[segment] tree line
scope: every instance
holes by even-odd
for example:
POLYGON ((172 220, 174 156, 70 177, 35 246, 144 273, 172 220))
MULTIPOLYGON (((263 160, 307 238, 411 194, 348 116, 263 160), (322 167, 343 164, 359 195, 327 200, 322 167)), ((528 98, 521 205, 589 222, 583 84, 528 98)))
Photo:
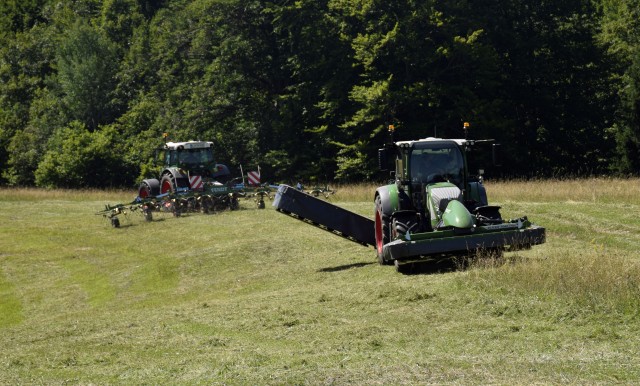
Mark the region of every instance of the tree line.
POLYGON ((396 127, 396 139, 414 139, 432 136, 455 138, 463 137, 463 122, 471 122, 470 138, 496 138, 503 150, 502 175, 520 177, 607 174, 631 175, 640 173, 640 0, 485 0, 452 2, 439 0, 6 0, 0 3, 0 185, 67 187, 132 186, 140 177, 154 174, 153 153, 163 142, 163 132, 175 140, 212 140, 218 161, 234 167, 258 165, 271 180, 309 179, 356 181, 376 179, 376 149, 385 142, 389 124, 396 127))

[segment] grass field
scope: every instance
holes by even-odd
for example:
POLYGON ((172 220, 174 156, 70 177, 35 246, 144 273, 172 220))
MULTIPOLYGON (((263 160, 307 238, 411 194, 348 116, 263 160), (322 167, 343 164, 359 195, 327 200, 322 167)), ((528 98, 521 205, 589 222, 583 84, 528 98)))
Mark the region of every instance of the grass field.
MULTIPOLYGON (((397 274, 392 267, 376 265, 373 251, 286 217, 271 209, 257 210, 247 201, 239 211, 177 218, 157 216, 151 224, 134 214, 117 230, 95 213, 107 203, 130 202, 132 192, 0 190, 0 384, 382 384, 635 384, 640 382, 640 180, 593 179, 589 180, 486 183, 491 202, 502 206, 503 217, 525 216, 547 228, 547 243, 528 251, 505 254, 504 260, 479 259, 468 268, 410 275, 397 274)), ((371 186, 340 187, 331 201, 367 216, 372 216, 371 186)))

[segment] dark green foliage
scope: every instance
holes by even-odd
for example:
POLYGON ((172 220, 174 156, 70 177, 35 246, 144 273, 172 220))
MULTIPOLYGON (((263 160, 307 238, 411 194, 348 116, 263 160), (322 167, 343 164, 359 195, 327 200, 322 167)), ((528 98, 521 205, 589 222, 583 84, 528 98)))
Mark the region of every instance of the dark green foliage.
POLYGON ((506 164, 511 165, 509 172, 513 174, 527 173, 575 175, 605 172, 613 152, 613 143, 605 128, 612 117, 612 86, 609 80, 610 63, 601 47, 595 41, 600 16, 591 2, 581 0, 561 2, 535 2, 516 0, 512 1, 488 1, 486 9, 477 8, 477 13, 486 18, 488 37, 500 58, 501 86, 498 96, 500 103, 498 113, 507 119, 501 123, 508 125, 499 133, 494 134, 506 147, 506 164))
POLYGON ((0 44, 0 165, 4 166, 0 174, 12 184, 29 184, 33 182, 34 165, 17 165, 24 161, 23 145, 27 146, 34 157, 29 156, 30 161, 37 163, 39 159, 37 149, 45 144, 50 134, 51 117, 57 114, 56 105, 50 103, 48 87, 53 85, 48 84, 53 71, 51 66, 55 53, 55 38, 51 30, 41 24, 31 26, 28 32, 14 32, 0 31, 0 37, 4 36, 8 44, 0 44), (32 100, 41 101, 31 106, 32 100), (31 121, 32 112, 37 113, 31 121), (23 141, 31 137, 29 143, 23 141))
POLYGON ((617 156, 612 165, 613 170, 623 174, 640 174, 640 1, 636 0, 603 0, 601 6, 603 10, 602 32, 599 37, 616 61, 617 65, 611 68, 611 76, 617 79, 619 103, 616 109, 615 121, 611 126, 611 131, 614 135, 617 143, 617 156))
POLYGON ((83 124, 77 121, 72 121, 69 126, 57 131, 50 140, 51 149, 46 152, 35 173, 35 181, 38 186, 71 188, 96 186, 107 187, 125 186, 133 181, 134 169, 125 163, 119 150, 121 142, 117 132, 113 127, 103 127, 98 131, 91 132, 85 128, 83 124))
POLYGON ((632 59, 633 61, 630 67, 625 73, 623 80, 625 86, 621 91, 621 102, 619 111, 618 122, 613 127, 617 142, 620 159, 614 166, 619 172, 626 174, 640 174, 640 46, 632 59))
POLYGON ((638 0, 576 0, 553 2, 483 0, 479 2, 307 0, 288 2, 257 0, 109 0, 4 1, 0 6, 0 157, 3 183, 18 185, 104 186, 133 183, 134 177, 151 174, 153 150, 162 144, 162 132, 168 132, 173 140, 214 140, 218 160, 236 169, 261 167, 266 179, 277 181, 317 178, 349 181, 378 178, 375 168, 375 150, 385 141, 388 124, 397 126, 397 139, 414 139, 428 136, 463 137, 462 122, 471 121, 471 138, 495 138, 503 144, 505 175, 580 175, 616 171, 624 173, 640 173, 640 138, 638 0), (127 171, 113 170, 114 177, 78 175, 65 179, 56 169, 78 174, 97 168, 79 165, 92 159, 109 159, 102 170, 127 166, 127 171), (89 146, 71 152, 73 141, 95 141, 117 147, 108 151, 89 146))
POLYGON ((58 81, 61 87, 64 104, 70 120, 78 120, 82 122, 91 130, 95 130, 100 124, 109 123, 116 114, 115 107, 112 103, 112 96, 116 86, 115 76, 117 67, 117 58, 115 52, 115 46, 97 29, 87 24, 82 20, 78 20, 65 35, 56 56, 56 61, 58 73, 58 81))
POLYGON ((38 23, 43 22, 43 19, 41 9, 47 2, 46 0, 3 0, 0 4, 0 32, 21 32, 29 30, 38 23))

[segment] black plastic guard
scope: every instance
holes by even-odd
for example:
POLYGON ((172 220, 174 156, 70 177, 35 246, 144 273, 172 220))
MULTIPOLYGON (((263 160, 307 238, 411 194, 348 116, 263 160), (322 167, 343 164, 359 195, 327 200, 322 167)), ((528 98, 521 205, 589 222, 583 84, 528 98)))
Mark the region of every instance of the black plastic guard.
POLYGON ((396 260, 403 260, 415 258, 422 256, 459 253, 464 252, 473 252, 478 250, 496 248, 512 251, 529 248, 533 245, 543 244, 545 241, 545 228, 533 225, 528 228, 498 232, 472 234, 449 237, 436 238, 418 241, 412 241, 396 240, 384 245, 383 252, 385 259, 389 261, 396 260))
POLYGON ((312 196, 287 185, 280 185, 273 202, 275 209, 280 212, 319 228, 360 244, 366 246, 370 245, 375 246, 375 238, 374 221, 365 217, 312 196))

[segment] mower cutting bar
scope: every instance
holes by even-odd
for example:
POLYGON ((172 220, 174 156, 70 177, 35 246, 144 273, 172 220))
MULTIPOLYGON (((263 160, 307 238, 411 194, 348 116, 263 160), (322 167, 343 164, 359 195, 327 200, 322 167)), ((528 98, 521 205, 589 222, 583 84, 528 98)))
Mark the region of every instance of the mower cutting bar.
POLYGON ((288 185, 280 185, 276 194, 273 204, 276 210, 302 221, 350 240, 365 246, 375 244, 374 221, 367 218, 339 207, 300 191, 288 185))
POLYGON ((543 244, 545 241, 545 228, 533 225, 529 228, 514 230, 475 234, 451 237, 435 238, 426 240, 410 241, 397 240, 384 245, 383 252, 385 256, 385 260, 404 260, 421 256, 473 252, 484 249, 488 250, 497 248, 501 249, 506 248, 513 250, 526 249, 533 245, 543 244))

